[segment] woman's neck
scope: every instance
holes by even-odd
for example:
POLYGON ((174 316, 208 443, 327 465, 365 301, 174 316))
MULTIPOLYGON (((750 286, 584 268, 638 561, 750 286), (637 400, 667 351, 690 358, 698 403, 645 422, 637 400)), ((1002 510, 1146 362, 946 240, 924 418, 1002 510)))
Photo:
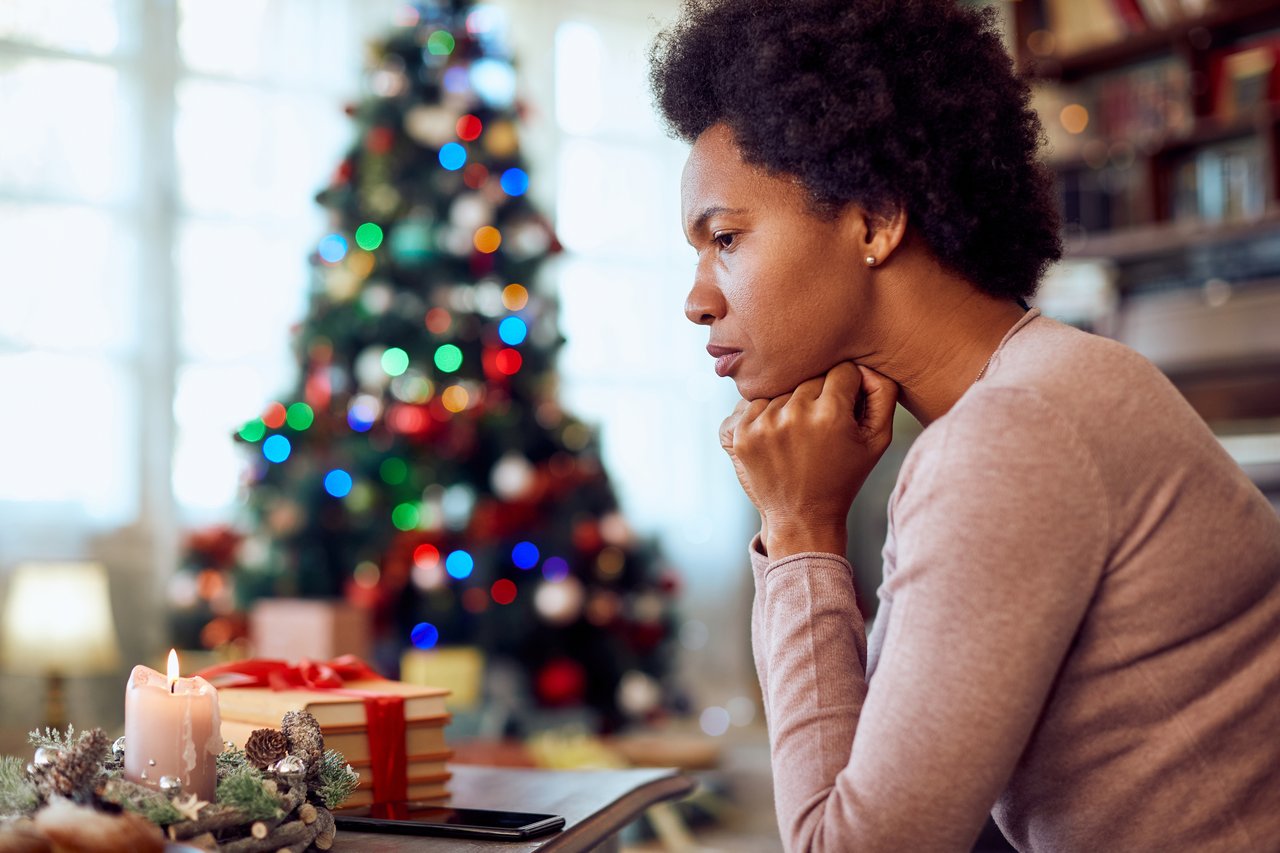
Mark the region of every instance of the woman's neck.
POLYGON ((939 271, 926 282, 917 276, 909 289, 898 290, 897 310, 890 309, 883 351, 859 361, 897 382, 900 388, 899 402, 925 427, 945 414, 974 383, 1007 333, 1027 313, 1016 301, 992 297, 978 290, 964 280, 939 271), (919 305, 930 305, 930 311, 920 311, 919 305))

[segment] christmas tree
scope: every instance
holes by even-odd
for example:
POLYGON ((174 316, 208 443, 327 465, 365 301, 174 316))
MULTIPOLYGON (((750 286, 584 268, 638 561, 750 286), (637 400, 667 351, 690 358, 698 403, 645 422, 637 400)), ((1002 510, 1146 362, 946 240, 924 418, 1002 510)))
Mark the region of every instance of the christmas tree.
MULTIPOLYGON (((262 596, 343 597, 372 613, 384 647, 478 646, 489 660, 514 660, 531 705, 582 707, 606 731, 679 702, 667 674, 677 576, 627 526, 600 460, 595 433, 558 405, 555 355, 561 344, 554 301, 534 284, 539 265, 559 248, 549 223, 527 198, 529 175, 519 149, 515 77, 490 9, 461 1, 408 6, 409 18, 370 51, 369 95, 346 110, 358 126, 357 140, 317 199, 331 214, 332 232, 318 240, 309 312, 294 333, 300 378, 293 392, 244 425, 237 437, 254 456, 247 477, 246 523, 193 535, 183 570, 200 579, 200 598, 176 619, 209 646, 225 642, 241 631, 234 614, 214 615, 208 604, 234 596, 237 613, 262 596)), ((382 656, 383 671, 395 666, 394 655, 382 656)))

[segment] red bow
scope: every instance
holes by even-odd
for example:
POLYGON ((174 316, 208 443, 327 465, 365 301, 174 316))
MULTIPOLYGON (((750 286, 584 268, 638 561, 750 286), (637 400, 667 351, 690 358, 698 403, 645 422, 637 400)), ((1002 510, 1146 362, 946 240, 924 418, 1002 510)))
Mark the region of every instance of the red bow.
POLYGON ((355 655, 344 655, 329 661, 316 661, 303 658, 296 665, 282 660, 252 659, 221 664, 206 668, 196 674, 219 688, 256 687, 269 687, 274 690, 307 689, 319 690, 341 688, 347 681, 378 679, 383 677, 355 655))

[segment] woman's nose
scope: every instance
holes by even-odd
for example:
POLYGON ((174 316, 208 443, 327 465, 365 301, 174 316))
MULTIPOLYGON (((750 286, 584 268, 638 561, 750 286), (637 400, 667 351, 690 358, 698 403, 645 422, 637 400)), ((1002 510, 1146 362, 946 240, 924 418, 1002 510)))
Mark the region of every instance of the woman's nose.
POLYGON ((724 316, 724 304, 723 295, 718 287, 699 270, 695 275, 693 285, 686 299, 684 310, 686 317, 692 322, 699 325, 711 325, 715 320, 724 316))

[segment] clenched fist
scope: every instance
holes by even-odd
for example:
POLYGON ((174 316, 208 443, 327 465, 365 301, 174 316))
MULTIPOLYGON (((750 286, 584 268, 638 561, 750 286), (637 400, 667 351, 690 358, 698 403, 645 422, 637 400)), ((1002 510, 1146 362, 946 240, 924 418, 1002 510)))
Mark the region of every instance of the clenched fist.
POLYGON ((825 374, 800 384, 794 391, 772 399, 742 400, 720 427, 720 443, 731 458, 742 487, 762 516, 762 535, 771 560, 806 551, 845 554, 847 515, 852 501, 891 442, 893 417, 899 390, 895 382, 864 366, 842 361, 825 374))

